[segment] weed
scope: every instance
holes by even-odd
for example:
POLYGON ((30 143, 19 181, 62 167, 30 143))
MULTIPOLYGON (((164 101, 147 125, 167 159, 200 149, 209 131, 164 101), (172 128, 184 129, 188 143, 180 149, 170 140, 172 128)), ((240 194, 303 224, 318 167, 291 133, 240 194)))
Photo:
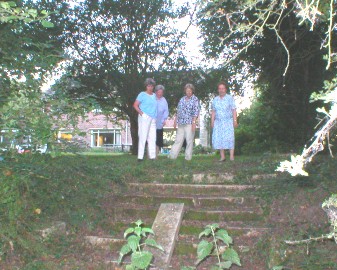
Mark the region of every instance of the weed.
POLYGON ((120 265, 125 255, 131 254, 131 264, 126 266, 126 270, 130 270, 147 269, 150 265, 153 258, 153 254, 149 251, 143 248, 147 246, 157 248, 164 251, 162 247, 156 243, 154 239, 148 237, 149 234, 155 235, 152 229, 143 226, 143 221, 139 220, 134 223, 137 226, 128 228, 124 233, 124 238, 126 238, 127 242, 121 249, 119 255, 118 262, 120 265))

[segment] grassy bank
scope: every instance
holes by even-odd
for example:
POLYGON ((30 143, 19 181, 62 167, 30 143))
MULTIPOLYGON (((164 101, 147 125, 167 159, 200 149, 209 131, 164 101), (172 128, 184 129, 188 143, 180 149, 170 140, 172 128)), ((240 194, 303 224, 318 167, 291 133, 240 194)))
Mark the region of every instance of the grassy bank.
MULTIPOLYGON (((125 183, 132 182, 193 183, 192 175, 199 173, 220 174, 227 173, 235 175, 233 184, 259 184, 265 187, 255 192, 264 200, 265 214, 275 226, 281 225, 274 235, 275 239, 262 239, 256 251, 265 254, 266 260, 273 261, 274 265, 285 263, 286 259, 279 251, 287 248, 279 243, 286 238, 301 238, 328 230, 328 224, 320 205, 325 196, 336 192, 337 160, 324 156, 319 157, 309 167, 310 176, 293 178, 285 174, 274 176, 278 161, 285 159, 286 155, 274 155, 270 154, 251 156, 238 156, 235 162, 216 163, 217 156, 209 155, 196 156, 189 162, 180 157, 175 162, 161 155, 158 160, 138 163, 136 157, 126 154, 103 154, 91 153, 78 155, 63 155, 56 157, 29 154, 9 157, 0 163, 1 172, 0 177, 1 212, 0 235, 1 269, 86 269, 89 264, 83 257, 79 235, 89 234, 94 231, 114 236, 115 232, 107 214, 103 200, 112 193, 127 193, 125 183), (67 236, 63 235, 42 239, 36 230, 50 226, 55 221, 64 221, 67 225, 67 236), (254 180, 253 175, 274 175, 264 179, 254 180)), ((108 269, 96 262, 94 269, 108 269)), ((319 253, 329 252, 320 246, 319 253)), ((300 269, 334 269, 332 268, 318 268, 313 268, 297 268, 300 269)), ((291 260, 291 264, 299 263, 291 260)), ((335 247, 330 245, 329 250, 335 247)))

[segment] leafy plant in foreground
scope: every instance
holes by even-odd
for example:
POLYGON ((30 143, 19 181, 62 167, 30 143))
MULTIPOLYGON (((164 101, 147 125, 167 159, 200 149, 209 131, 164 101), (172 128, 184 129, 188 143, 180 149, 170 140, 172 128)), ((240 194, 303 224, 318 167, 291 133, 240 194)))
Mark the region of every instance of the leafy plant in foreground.
POLYGON ((218 224, 212 224, 206 226, 204 230, 199 235, 199 239, 203 237, 211 240, 201 240, 198 245, 197 250, 197 254, 198 260, 196 263, 197 266, 203 261, 207 258, 214 255, 217 257, 218 263, 210 269, 229 269, 234 264, 241 266, 240 258, 239 258, 238 254, 231 246, 233 243, 233 241, 226 230, 220 228, 218 224), (220 245, 224 245, 224 249, 220 245))
POLYGON ((134 223, 137 226, 128 228, 124 233, 124 238, 126 238, 127 242, 121 249, 119 255, 118 263, 120 264, 123 260, 124 256, 131 253, 131 264, 126 266, 126 270, 148 269, 150 265, 153 258, 153 254, 149 251, 144 249, 145 245, 146 246, 154 247, 164 251, 162 247, 156 243, 155 239, 148 238, 149 234, 155 235, 151 228, 143 227, 143 223, 140 219, 134 223))

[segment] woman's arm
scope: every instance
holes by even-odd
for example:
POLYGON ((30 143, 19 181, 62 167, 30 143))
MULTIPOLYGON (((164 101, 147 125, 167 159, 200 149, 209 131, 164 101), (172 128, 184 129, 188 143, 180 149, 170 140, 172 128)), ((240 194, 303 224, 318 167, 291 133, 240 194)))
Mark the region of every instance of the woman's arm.
POLYGON ((232 110, 233 114, 233 124, 235 128, 238 127, 237 116, 237 114, 236 109, 234 109, 232 110))
POLYGON ((144 113, 140 110, 139 106, 140 104, 140 101, 138 100, 136 100, 133 105, 134 109, 139 113, 137 114, 141 115, 144 113))
POLYGON ((166 123, 166 119, 167 120, 169 114, 168 103, 166 102, 165 110, 164 113, 163 118, 164 122, 163 120, 163 127, 166 123))
POLYGON ((216 110, 212 109, 211 114, 211 128, 215 127, 214 126, 215 115, 215 111, 216 110))

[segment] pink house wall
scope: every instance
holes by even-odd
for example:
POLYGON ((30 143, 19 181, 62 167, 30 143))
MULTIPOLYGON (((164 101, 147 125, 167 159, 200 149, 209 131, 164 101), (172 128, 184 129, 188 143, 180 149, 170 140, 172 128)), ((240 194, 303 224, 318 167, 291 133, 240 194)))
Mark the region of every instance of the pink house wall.
POLYGON ((74 138, 84 141, 87 146, 91 148, 92 141, 91 131, 95 130, 114 130, 112 129, 120 130, 121 136, 121 144, 128 146, 132 145, 132 140, 130 130, 130 123, 126 120, 118 120, 111 116, 107 117, 107 116, 99 113, 89 112, 86 118, 79 121, 77 126, 80 131, 85 133, 85 136, 80 136, 78 135, 74 138))

